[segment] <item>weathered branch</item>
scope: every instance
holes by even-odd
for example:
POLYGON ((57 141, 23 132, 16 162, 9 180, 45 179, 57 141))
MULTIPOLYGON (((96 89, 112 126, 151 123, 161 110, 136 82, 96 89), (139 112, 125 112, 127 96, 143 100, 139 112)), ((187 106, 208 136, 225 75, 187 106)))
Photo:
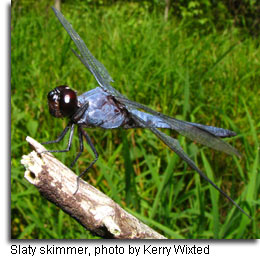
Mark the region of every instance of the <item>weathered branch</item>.
POLYGON ((42 152, 46 150, 43 146, 33 139, 29 137, 25 138, 34 149, 30 154, 23 156, 21 162, 26 167, 25 177, 30 183, 37 187, 41 194, 75 219, 88 230, 95 234, 105 238, 130 239, 164 239, 164 237, 152 229, 124 210, 110 198, 86 182, 81 180, 78 192, 74 195, 77 185, 76 181, 77 177, 76 174, 66 167, 51 154, 42 152))

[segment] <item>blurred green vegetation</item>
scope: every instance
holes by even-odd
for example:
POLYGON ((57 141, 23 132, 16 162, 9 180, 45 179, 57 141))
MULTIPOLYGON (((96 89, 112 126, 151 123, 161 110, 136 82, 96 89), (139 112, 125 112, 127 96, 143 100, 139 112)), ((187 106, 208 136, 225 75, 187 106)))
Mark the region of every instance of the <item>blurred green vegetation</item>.
MULTIPOLYGON (((171 17, 165 22, 161 2, 153 9, 148 1, 135 2, 105 1, 76 1, 66 1, 62 6, 62 12, 81 36, 95 57, 104 64, 115 81, 113 86, 129 98, 142 103, 171 116, 184 120, 231 129, 237 132, 238 136, 227 140, 243 154, 243 158, 239 159, 191 142, 173 132, 166 132, 179 139, 186 152, 209 177, 253 217, 253 222, 242 214, 172 152, 147 130, 108 130, 94 129, 88 130, 100 155, 98 162, 84 179, 102 191, 135 216, 169 238, 227 238, 240 239, 259 238, 260 205, 259 144, 260 110, 259 106, 260 60, 259 38, 238 27, 223 22, 222 27, 201 30, 194 15, 188 17, 171 17)), ((73 54, 70 49, 74 45, 50 8, 52 1, 13 1, 11 11, 11 223, 11 237, 28 239, 35 238, 95 238, 75 221, 41 196, 36 189, 23 178, 24 169, 20 163, 23 154, 28 154, 31 150, 24 139, 28 135, 41 142, 56 138, 66 124, 66 120, 54 119, 48 112, 46 95, 53 88, 60 84, 67 84, 81 93, 94 88, 97 84, 92 76, 73 54)), ((78 162, 75 172, 79 172, 93 160, 93 155, 87 145, 86 150, 78 162)), ((70 154, 56 154, 57 158, 67 165, 71 163, 77 151, 78 142, 75 137, 70 154)), ((66 139, 58 145, 48 146, 49 149, 65 149, 66 139)))

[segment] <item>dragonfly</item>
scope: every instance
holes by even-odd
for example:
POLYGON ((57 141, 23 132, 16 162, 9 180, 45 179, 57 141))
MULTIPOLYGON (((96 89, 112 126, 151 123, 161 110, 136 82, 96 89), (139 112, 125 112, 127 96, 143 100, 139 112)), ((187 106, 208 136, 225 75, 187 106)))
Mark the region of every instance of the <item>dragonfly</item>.
POLYGON ((68 124, 56 140, 45 142, 45 144, 59 143, 70 130, 67 148, 63 150, 47 150, 47 152, 67 152, 71 149, 72 140, 76 125, 77 128, 80 146, 80 150, 71 165, 73 167, 81 155, 84 150, 83 139, 88 143, 95 156, 95 158, 86 169, 77 176, 77 188, 74 194, 76 194, 79 188, 80 179, 96 162, 99 156, 89 136, 83 128, 98 128, 109 129, 122 128, 126 129, 135 128, 144 128, 148 129, 155 135, 203 178, 209 183, 225 197, 243 213, 251 218, 234 200, 223 191, 202 172, 183 150, 179 142, 175 139, 162 132, 160 129, 171 129, 192 140, 217 150, 230 154, 240 156, 240 154, 236 149, 226 142, 221 138, 234 137, 236 133, 226 129, 179 120, 156 111, 140 103, 130 100, 110 85, 113 81, 107 70, 91 53, 82 39, 62 14, 61 12, 52 7, 55 14, 75 44, 79 52, 73 49, 71 50, 76 56, 94 76, 99 86, 78 96, 76 92, 67 85, 61 85, 50 91, 47 96, 48 100, 49 111, 52 116, 59 118, 67 117, 69 120, 68 124))

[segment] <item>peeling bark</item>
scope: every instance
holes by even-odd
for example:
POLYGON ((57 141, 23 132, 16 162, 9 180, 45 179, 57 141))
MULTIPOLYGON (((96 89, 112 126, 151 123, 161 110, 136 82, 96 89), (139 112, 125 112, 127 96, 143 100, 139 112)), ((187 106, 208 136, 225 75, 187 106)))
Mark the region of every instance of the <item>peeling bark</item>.
POLYGON ((77 185, 76 181, 77 177, 76 174, 66 167, 51 154, 42 152, 47 150, 43 146, 33 139, 29 137, 25 138, 34 149, 30 154, 23 156, 21 162, 26 168, 24 177, 39 190, 41 194, 75 219, 83 226, 94 234, 104 238, 127 239, 166 239, 164 237, 143 223, 123 209, 110 198, 86 182, 81 180, 78 192, 74 195, 77 185))

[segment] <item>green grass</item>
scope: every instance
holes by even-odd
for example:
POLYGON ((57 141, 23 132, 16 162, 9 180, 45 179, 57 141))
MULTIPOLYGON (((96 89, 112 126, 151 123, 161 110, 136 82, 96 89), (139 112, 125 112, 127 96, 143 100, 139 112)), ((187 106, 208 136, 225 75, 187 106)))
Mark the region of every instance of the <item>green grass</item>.
MULTIPOLYGON (((127 210, 141 220, 169 238, 229 238, 238 239, 259 238, 260 211, 259 141, 260 113, 259 109, 260 58, 259 39, 247 37, 234 28, 201 36, 196 30, 192 33, 188 23, 174 21, 164 22, 162 14, 149 11, 135 3, 126 5, 117 4, 105 7, 95 7, 62 5, 62 12, 81 36, 95 57, 104 64, 115 81, 113 86, 129 98, 147 105, 158 111, 180 119, 231 129, 237 132, 238 136, 227 140, 242 153, 243 158, 239 159, 191 142, 173 132, 167 132, 178 139, 186 152, 207 175, 253 217, 253 222, 240 212, 166 147, 148 130, 109 130, 89 129, 88 131, 100 155, 98 162, 85 178, 89 182, 109 196, 127 210)), ((11 156, 11 238, 95 238, 71 218, 45 199, 41 197, 37 190, 23 178, 24 169, 20 163, 23 154, 28 154, 31 150, 24 139, 28 135, 42 142, 56 138, 66 124, 66 120, 54 119, 48 112, 46 95, 53 88, 60 84, 67 84, 81 93, 96 87, 97 83, 91 75, 77 59, 70 50, 74 45, 46 2, 40 1, 28 6, 23 2, 14 2, 11 15, 11 156)), ((78 162, 75 172, 79 172, 94 159, 91 151, 87 145, 86 150, 78 162)), ((70 154, 56 154, 57 158, 69 166, 76 154, 78 143, 76 138, 70 154)), ((48 148, 65 148, 66 140, 57 146, 48 146, 48 148)))

